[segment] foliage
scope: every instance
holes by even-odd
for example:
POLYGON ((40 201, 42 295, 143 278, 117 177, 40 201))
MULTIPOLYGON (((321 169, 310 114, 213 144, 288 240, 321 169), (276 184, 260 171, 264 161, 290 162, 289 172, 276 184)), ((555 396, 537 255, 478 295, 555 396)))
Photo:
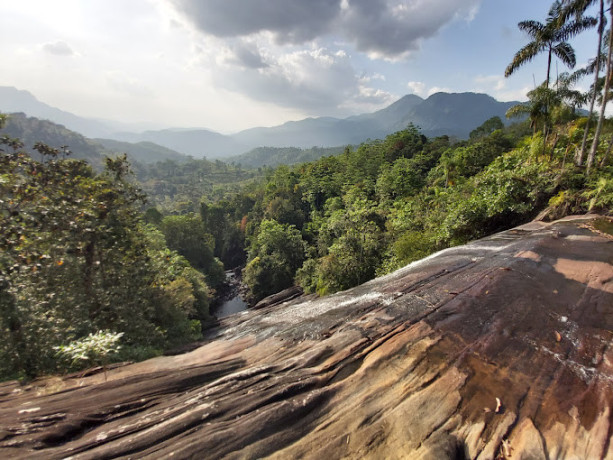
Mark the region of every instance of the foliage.
POLYGON ((244 281, 249 287, 251 291, 252 301, 256 302, 266 296, 292 286, 295 272, 302 265, 304 258, 304 244, 299 231, 292 225, 280 223, 274 220, 262 220, 257 232, 251 239, 249 254, 249 262, 244 270, 244 281))
POLYGON ((164 217, 159 227, 164 234, 166 242, 169 248, 174 250, 186 258, 193 267, 202 272, 206 276, 210 286, 216 287, 224 282, 225 276, 223 264, 213 255, 215 242, 211 234, 205 232, 205 228, 200 216, 193 214, 173 216, 164 217))
POLYGON ((205 159, 189 158, 185 161, 167 160, 145 165, 141 164, 135 167, 135 175, 150 203, 164 214, 178 214, 193 212, 199 212, 199 206, 202 198, 206 196, 208 202, 215 202, 225 200, 232 200, 235 195, 258 179, 263 178, 270 168, 244 169, 240 164, 232 165, 218 160, 212 161, 205 159))
POLYGON ((325 156, 336 155, 342 152, 345 147, 331 147, 327 148, 319 147, 312 147, 308 149, 303 149, 295 147, 258 147, 240 155, 230 158, 234 163, 240 164, 245 167, 257 168, 265 166, 293 165, 317 160, 325 156))
MULTIPOLYGON (((592 180, 586 183, 584 175, 566 161, 577 144, 584 121, 550 115, 548 138, 539 133, 528 137, 525 124, 492 130, 489 134, 474 136, 472 140, 451 145, 447 137, 423 141, 416 128, 412 126, 383 140, 364 143, 355 149, 347 148, 343 154, 292 168, 282 167, 269 174, 266 182, 253 190, 254 205, 248 214, 247 237, 249 241, 248 261, 245 277, 256 299, 290 285, 292 278, 307 291, 322 295, 351 287, 443 248, 467 242, 530 220, 549 205, 550 216, 561 217, 566 212, 586 212, 592 199, 601 212, 610 212, 608 185, 592 180), (282 238, 283 225, 298 242, 300 234, 305 245, 304 261, 299 267, 294 256, 285 251, 275 251, 274 261, 270 256, 270 241, 261 239, 270 229, 275 228, 273 240, 282 238), (565 190, 563 201, 550 200, 565 190), (277 282, 281 272, 284 282, 277 282)), ((482 128, 485 133, 499 124, 494 120, 482 128)), ((600 159, 605 160, 606 153, 603 145, 600 159)), ((610 174, 604 168, 599 176, 610 174)))
POLYGON ((505 127, 502 121, 498 116, 494 116, 483 123, 483 124, 471 131, 469 135, 470 139, 477 139, 488 135, 497 130, 501 130, 505 127))
POLYGON ((60 358, 66 358, 70 361, 71 366, 79 368, 85 363, 102 365, 105 370, 105 380, 106 378, 106 366, 112 354, 118 353, 121 348, 119 341, 125 333, 114 333, 110 331, 99 331, 95 333, 91 333, 86 337, 82 339, 73 341, 66 345, 62 345, 54 347, 60 358))
POLYGON ((40 144, 34 146, 43 159, 39 162, 21 150, 19 142, 4 135, 0 140, 3 150, 0 154, 0 333, 4 336, 0 348, 0 376, 32 376, 57 369, 59 364, 52 348, 80 339, 100 330, 113 330, 124 334, 125 349, 144 347, 160 349, 193 339, 195 334, 187 334, 192 320, 206 319, 208 315, 208 288, 186 261, 167 249, 163 240, 155 246, 156 236, 143 223, 140 211, 144 197, 130 180, 129 167, 125 157, 105 160, 105 170, 97 174, 84 161, 63 158, 65 152, 40 144))

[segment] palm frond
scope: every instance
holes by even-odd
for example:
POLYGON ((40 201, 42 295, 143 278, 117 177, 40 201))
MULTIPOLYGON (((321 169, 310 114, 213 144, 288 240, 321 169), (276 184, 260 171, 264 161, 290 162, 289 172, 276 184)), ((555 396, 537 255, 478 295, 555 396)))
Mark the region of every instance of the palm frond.
POLYGON ((582 17, 589 8, 591 6, 597 2, 597 0, 562 0, 562 7, 557 18, 559 28, 569 21, 571 17, 579 18, 582 17))
POLYGON ((545 29, 545 25, 538 21, 532 20, 526 20, 518 23, 518 27, 521 31, 526 32, 530 37, 534 38, 538 37, 545 29))
POLYGON ((559 41, 565 41, 575 36, 584 31, 594 27, 598 24, 598 20, 593 17, 582 17, 579 19, 571 22, 558 29, 555 34, 556 40, 559 41))
POLYGON ((531 107, 527 104, 519 104, 509 108, 505 114, 506 118, 517 118, 525 116, 530 115, 531 111, 531 107))
POLYGON ((512 61, 508 66, 505 71, 505 77, 507 77, 514 73, 518 68, 534 59, 546 46, 546 44, 537 41, 533 41, 528 44, 519 50, 515 55, 512 61))
POLYGON ((573 68, 576 64, 576 58, 574 50, 570 44, 566 42, 562 42, 554 46, 552 50, 556 57, 558 57, 564 64, 570 68, 573 68))

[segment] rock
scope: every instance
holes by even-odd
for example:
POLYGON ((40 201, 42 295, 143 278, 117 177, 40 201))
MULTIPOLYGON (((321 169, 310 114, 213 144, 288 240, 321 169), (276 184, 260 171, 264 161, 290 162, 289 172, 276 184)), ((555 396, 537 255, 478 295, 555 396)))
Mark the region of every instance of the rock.
POLYGON ((9 458, 89 459, 122 457, 137 458, 456 458, 612 458, 613 361, 613 239, 592 229, 586 219, 574 218, 548 224, 538 222, 442 252, 353 289, 323 298, 300 298, 222 319, 206 344, 186 354, 158 358, 109 370, 107 383, 102 375, 38 381, 25 388, 12 381, 0 384, 0 457, 9 458))
POLYGON ((277 293, 264 298, 254 305, 252 309, 256 310, 280 304, 294 299, 304 294, 303 289, 299 286, 293 286, 277 293))

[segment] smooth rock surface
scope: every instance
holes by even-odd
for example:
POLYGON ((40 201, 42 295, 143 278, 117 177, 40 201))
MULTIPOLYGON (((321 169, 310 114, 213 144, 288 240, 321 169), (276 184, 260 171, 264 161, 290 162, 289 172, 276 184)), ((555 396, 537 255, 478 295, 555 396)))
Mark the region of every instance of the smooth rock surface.
POLYGON ((224 318, 203 347, 179 356, 163 357, 111 370, 106 383, 102 375, 42 380, 24 388, 13 382, 0 384, 0 458, 277 458, 374 458, 378 459, 511 458, 556 458, 613 459, 612 434, 613 374, 613 238, 594 231, 584 217, 547 224, 536 222, 463 246, 449 249, 351 290, 320 299, 300 299, 224 318))

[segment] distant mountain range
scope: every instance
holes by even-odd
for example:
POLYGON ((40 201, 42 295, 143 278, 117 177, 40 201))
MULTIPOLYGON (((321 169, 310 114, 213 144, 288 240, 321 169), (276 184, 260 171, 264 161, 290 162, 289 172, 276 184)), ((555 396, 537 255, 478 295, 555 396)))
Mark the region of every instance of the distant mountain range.
POLYGON ((167 158, 170 151, 159 150, 158 146, 195 157, 220 158, 234 157, 259 147, 293 147, 305 149, 313 147, 333 147, 359 144, 369 139, 383 138, 390 133, 403 129, 411 122, 420 127, 423 134, 429 137, 444 135, 465 139, 472 130, 494 115, 504 120, 506 111, 519 102, 500 102, 485 94, 471 93, 436 93, 425 99, 415 95, 407 95, 384 109, 371 113, 344 118, 320 117, 288 122, 274 127, 248 129, 232 135, 225 135, 204 129, 171 129, 138 131, 129 126, 114 122, 83 118, 39 102, 31 93, 10 87, 0 87, 0 111, 7 113, 18 112, 59 123, 88 137, 99 138, 97 143, 126 150, 127 145, 112 144, 113 140, 132 144, 144 142, 140 146, 150 150, 153 143, 158 145, 152 149, 158 151, 157 155, 167 158))
POLYGON ((90 138, 115 138, 115 133, 123 131, 139 131, 152 128, 153 124, 139 123, 131 124, 108 120, 103 120, 81 117, 51 106, 40 101, 33 95, 29 92, 24 90, 19 90, 13 87, 0 86, 0 112, 7 113, 21 112, 30 116, 60 124, 71 130, 90 138))
POLYGON ((61 125, 49 121, 27 116, 23 113, 12 113, 2 133, 12 138, 18 138, 23 142, 25 150, 37 157, 32 147, 37 142, 42 142, 52 147, 57 148, 68 146, 72 157, 86 160, 95 167, 101 167, 105 155, 112 156, 117 154, 126 153, 132 163, 150 163, 167 160, 186 161, 188 157, 180 153, 155 144, 146 142, 130 143, 105 139, 90 139, 61 125))

